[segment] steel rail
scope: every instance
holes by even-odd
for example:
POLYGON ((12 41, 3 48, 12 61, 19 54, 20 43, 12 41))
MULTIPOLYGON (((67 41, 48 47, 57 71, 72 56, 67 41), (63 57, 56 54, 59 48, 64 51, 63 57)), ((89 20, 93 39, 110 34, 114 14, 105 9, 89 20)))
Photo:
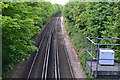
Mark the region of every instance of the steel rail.
MULTIPOLYGON (((55 67, 54 70, 55 70, 55 78, 57 80, 57 70, 56 70, 57 69, 57 64, 56 64, 56 53, 57 53, 57 51, 55 52, 55 67)), ((55 48, 57 48, 57 45, 56 45, 57 43, 56 43, 56 38, 57 36, 56 35, 57 33, 56 33, 56 28, 57 26, 55 27, 55 36, 56 36, 55 38, 55 48)), ((56 21, 56 25, 57 25, 57 21, 56 21)), ((56 49, 57 50, 57 49, 56 49)))
POLYGON ((34 65, 39 52, 39 50, 41 46, 41 45, 44 40, 44 39, 43 37, 40 43, 39 48, 39 49, 38 49, 34 58, 29 72, 27 78, 27 80, 29 80, 32 70, 34 65))
POLYGON ((52 34, 54 30, 54 27, 51 26, 51 29, 49 35, 50 35, 49 38, 46 50, 48 52, 46 53, 45 54, 44 63, 43 64, 42 75, 41 79, 42 77, 42 80, 46 80, 47 76, 48 72, 47 74, 48 68, 48 62, 50 54, 51 42, 53 34, 52 34))
MULTIPOLYGON (((67 60, 68 64, 71 74, 73 80, 74 80, 74 73, 73 72, 71 63, 69 57, 67 50, 65 45, 63 46, 65 47, 63 47, 65 51, 65 53, 67 60)), ((65 41, 63 36, 63 43, 65 44, 65 41)), ((60 25, 63 26, 62 22, 60 25)))
POLYGON ((86 37, 88 40, 89 41, 93 44, 95 45, 97 44, 88 37, 86 37))
POLYGON ((46 80, 47 76, 48 63, 50 52, 50 46, 51 38, 52 36, 50 34, 49 40, 47 41, 49 41, 47 45, 46 51, 48 52, 46 53, 45 54, 44 62, 43 66, 42 77, 41 78, 46 80))
MULTIPOLYGON (((47 51, 47 55, 46 53, 43 66, 42 79, 46 80, 47 78, 48 73, 47 73, 49 65, 48 67, 48 63, 49 57, 51 53, 50 52, 51 44, 52 36, 56 34, 56 32, 55 27, 52 27, 51 30, 51 34, 49 42, 47 46, 48 46, 47 51), (53 33, 55 34, 52 34, 53 33)), ((56 58, 57 54, 55 54, 55 72, 54 76, 55 74, 55 79, 57 79, 61 78, 57 76, 59 75, 60 76, 59 70, 58 67, 58 60, 59 60, 57 56, 56 58)), ((56 22, 57 22, 57 21, 56 20, 56 22)), ((56 44, 55 43, 55 45, 56 45, 56 44)))
POLYGON ((59 21, 60 18, 58 18, 56 22, 55 32, 56 34, 55 33, 56 38, 55 36, 56 43, 55 41, 56 46, 56 50, 55 59, 55 78, 56 80, 60 80, 60 72, 59 63, 58 50, 57 37, 57 28, 58 26, 57 25, 59 21))
POLYGON ((56 53, 57 61, 57 78, 60 79, 60 71, 59 62, 58 51, 58 46, 57 48, 57 55, 56 53))
POLYGON ((48 33, 47 32, 45 33, 46 30, 50 30, 50 27, 47 27, 47 26, 45 28, 44 31, 42 31, 42 33, 41 33, 42 35, 41 36, 43 36, 42 40, 41 41, 39 45, 39 47, 34 58, 31 66, 27 76, 27 80, 29 80, 31 73, 33 69, 33 66, 34 66, 37 57, 37 58, 40 48, 46 36, 47 36, 48 33), (42 34, 45 33, 45 35, 42 34))
POLYGON ((120 39, 120 38, 114 38, 116 37, 108 38, 103 38, 93 37, 89 37, 87 38, 92 38, 97 39, 95 38, 105 40, 117 39, 120 39))
MULTIPOLYGON (((74 74, 72 68, 71 62, 70 62, 68 53, 65 46, 64 47, 64 48, 67 60, 68 64, 71 74, 71 75, 73 79, 74 80, 74 74)), ((65 43, 65 42, 64 41, 64 43, 65 43)))
POLYGON ((89 40, 92 44, 102 46, 100 45, 108 46, 115 45, 115 46, 119 45, 120 47, 120 44, 104 44, 96 43, 89 38, 94 38, 102 40, 102 39, 105 40, 111 40, 116 39, 120 39, 120 38, 103 38, 91 37, 85 37, 88 39, 88 42, 89 40))
MULTIPOLYGON (((62 23, 59 23, 59 19, 60 21, 61 19, 62 18, 58 16, 57 18, 56 16, 56 22, 54 27, 51 23, 50 26, 46 26, 44 30, 43 28, 43 30, 40 35, 41 35, 40 41, 41 40, 39 44, 39 48, 36 53, 33 59, 32 63, 30 67, 30 69, 27 76, 27 80, 29 80, 32 75, 33 68, 35 67, 35 63, 37 62, 39 52, 42 46, 42 43, 46 41, 47 45, 45 45, 46 48, 43 55, 44 55, 44 59, 41 61, 43 62, 42 66, 41 70, 42 68, 42 74, 40 75, 42 80, 46 80, 48 76, 49 73, 48 72, 50 62, 49 61, 50 55, 53 53, 50 53, 52 43, 51 45, 51 43, 54 38, 52 38, 54 34, 55 38, 55 44, 54 42, 55 51, 55 57, 54 57, 55 59, 54 64, 55 62, 54 67, 54 72, 55 70, 54 74, 54 78, 57 80, 60 80, 60 76, 61 78, 60 73, 60 67, 59 58, 58 53, 59 55, 58 48, 58 35, 57 31, 58 25, 59 24, 62 26, 62 23)), ((69 69, 71 73, 72 78, 74 76, 73 72, 71 68, 72 67, 70 62, 68 58, 69 58, 68 53, 67 53, 65 45, 64 44, 64 49, 67 60, 68 65, 69 67, 69 69)), ((55 21, 51 21, 49 22, 53 22, 55 21)), ((63 42, 65 43, 64 39, 63 42)))

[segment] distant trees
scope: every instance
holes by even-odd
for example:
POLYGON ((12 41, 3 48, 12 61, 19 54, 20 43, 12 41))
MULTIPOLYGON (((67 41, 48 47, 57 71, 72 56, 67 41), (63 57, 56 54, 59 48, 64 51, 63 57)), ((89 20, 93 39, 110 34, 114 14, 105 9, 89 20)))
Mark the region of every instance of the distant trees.
POLYGON ((25 58, 29 57, 29 53, 35 51, 37 48, 34 46, 32 44, 33 41, 31 39, 34 35, 38 33, 42 28, 44 28, 45 23, 53 16, 61 11, 61 6, 57 4, 52 4, 49 2, 2 2, 2 40, 3 42, 2 46, 3 55, 2 53, 3 59, 3 75, 11 69, 9 68, 12 68, 11 64, 17 62, 21 61, 25 58))

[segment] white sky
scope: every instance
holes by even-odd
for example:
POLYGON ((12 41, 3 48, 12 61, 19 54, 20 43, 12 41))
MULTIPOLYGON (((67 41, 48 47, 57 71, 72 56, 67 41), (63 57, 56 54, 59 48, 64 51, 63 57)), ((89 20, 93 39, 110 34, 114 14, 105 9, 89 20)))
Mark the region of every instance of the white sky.
POLYGON ((50 2, 54 4, 55 4, 55 3, 64 5, 70 0, 45 0, 50 2))

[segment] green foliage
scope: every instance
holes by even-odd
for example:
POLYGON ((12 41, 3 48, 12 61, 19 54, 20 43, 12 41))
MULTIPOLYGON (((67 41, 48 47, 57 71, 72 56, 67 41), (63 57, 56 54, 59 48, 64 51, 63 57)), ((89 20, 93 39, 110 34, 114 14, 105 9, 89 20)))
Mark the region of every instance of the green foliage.
POLYGON ((84 2, 78 3, 79 2, 72 3, 74 2, 72 2, 68 3, 68 4, 64 6, 63 14, 64 18, 64 22, 65 20, 68 25, 66 27, 67 30, 69 35, 70 35, 74 45, 75 45, 76 50, 79 51, 79 49, 85 47, 85 45, 83 44, 85 44, 84 40, 85 42, 84 38, 85 40, 85 34, 84 34, 86 29, 86 25, 87 23, 86 22, 89 16, 89 15, 86 11, 86 6, 90 5, 89 4, 84 2))
POLYGON ((53 16, 60 12, 61 8, 62 7, 57 4, 52 4, 49 2, 2 2, 2 35, 3 45, 2 43, 3 59, 3 75, 7 75, 5 73, 9 71, 13 67, 12 63, 18 62, 23 60, 24 59, 29 57, 31 55, 28 53, 35 51, 37 48, 31 44, 33 43, 33 42, 31 38, 35 35, 43 28, 44 28, 45 23, 53 16))
MULTIPOLYGON (((67 31, 67 32, 70 36, 76 50, 81 53, 81 51, 85 49, 85 38, 89 36, 94 37, 98 37, 107 38, 116 37, 120 38, 120 2, 69 2, 69 3, 65 5, 63 11, 63 15, 67 31)), ((83 54, 79 56, 81 57, 81 63, 83 66, 83 67, 85 71, 84 64, 84 54, 83 54)), ((115 53, 115 58, 119 58, 120 60, 120 55, 119 53, 115 53)), ((120 40, 115 40, 114 43, 120 43, 120 40)), ((120 50, 120 47, 113 47, 116 48, 118 50, 120 50)), ((101 41, 105 43, 106 43, 105 41, 101 41)), ((108 42, 110 41, 106 41, 108 42)), ((82 53, 84 53, 83 51, 82 53)))
POLYGON ((67 29, 68 29, 69 34, 71 37, 75 46, 81 45, 77 49, 78 52, 80 48, 84 48, 85 37, 89 36, 94 37, 101 37, 105 38, 114 37, 120 37, 119 29, 120 27, 120 22, 119 24, 120 16, 119 18, 120 14, 120 2, 76 2, 72 3, 74 2, 69 2, 68 4, 64 6, 63 15, 65 19, 64 19, 68 25, 67 29))

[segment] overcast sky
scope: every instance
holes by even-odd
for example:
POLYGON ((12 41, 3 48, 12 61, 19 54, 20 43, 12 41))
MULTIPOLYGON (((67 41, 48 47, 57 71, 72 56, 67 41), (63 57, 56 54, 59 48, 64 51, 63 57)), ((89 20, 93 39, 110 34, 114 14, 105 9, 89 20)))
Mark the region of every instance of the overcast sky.
POLYGON ((55 3, 64 5, 65 4, 70 0, 47 0, 45 1, 49 1, 54 4, 55 3))

